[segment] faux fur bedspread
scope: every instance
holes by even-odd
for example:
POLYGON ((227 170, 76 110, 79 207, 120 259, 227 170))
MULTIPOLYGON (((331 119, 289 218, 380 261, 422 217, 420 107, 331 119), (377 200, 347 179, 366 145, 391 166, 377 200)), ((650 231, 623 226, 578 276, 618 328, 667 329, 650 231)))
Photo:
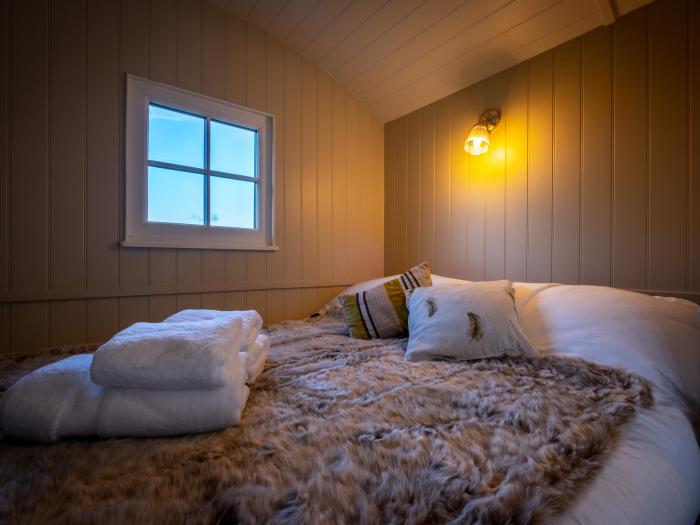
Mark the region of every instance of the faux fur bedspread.
MULTIPOLYGON (((495 359, 463 363, 438 362, 408 363, 403 360, 402 341, 365 341, 349 339, 342 324, 325 316, 313 321, 286 323, 270 328, 273 347, 264 373, 253 388, 240 425, 222 432, 172 439, 74 440, 48 446, 0 441, 0 520, 11 522, 156 523, 525 523, 545 521, 560 512, 597 470, 613 445, 620 426, 640 407, 653 403, 648 385, 635 376, 569 358, 495 359)), ((21 368, 34 367, 56 357, 6 363, 0 383, 7 387, 21 368)))

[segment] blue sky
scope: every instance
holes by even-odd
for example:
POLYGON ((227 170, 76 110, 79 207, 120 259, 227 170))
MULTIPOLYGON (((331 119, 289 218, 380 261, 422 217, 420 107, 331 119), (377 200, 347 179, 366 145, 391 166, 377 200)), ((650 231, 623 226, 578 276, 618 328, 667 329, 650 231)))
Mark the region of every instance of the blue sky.
MULTIPOLYGON (((201 174, 149 166, 148 173, 148 222, 162 222, 188 224, 204 224, 205 196, 205 177, 201 174)), ((206 120, 202 117, 151 105, 149 113, 149 160, 153 160, 199 168, 205 168, 205 156, 206 120)), ((253 177, 255 173, 255 131, 212 120, 210 135, 211 170, 253 177)), ((210 225, 246 228, 255 228, 255 183, 233 179, 211 176, 210 225)))

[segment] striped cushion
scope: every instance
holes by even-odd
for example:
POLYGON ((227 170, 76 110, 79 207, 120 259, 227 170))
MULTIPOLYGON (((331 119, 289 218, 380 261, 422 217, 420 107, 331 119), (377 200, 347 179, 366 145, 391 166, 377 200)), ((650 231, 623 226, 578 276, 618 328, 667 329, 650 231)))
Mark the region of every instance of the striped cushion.
POLYGON ((416 287, 432 285, 430 270, 427 263, 421 263, 396 278, 364 291, 355 294, 338 297, 343 308, 343 314, 351 336, 360 339, 385 338, 405 334, 408 326, 408 312, 406 304, 406 298, 416 287))

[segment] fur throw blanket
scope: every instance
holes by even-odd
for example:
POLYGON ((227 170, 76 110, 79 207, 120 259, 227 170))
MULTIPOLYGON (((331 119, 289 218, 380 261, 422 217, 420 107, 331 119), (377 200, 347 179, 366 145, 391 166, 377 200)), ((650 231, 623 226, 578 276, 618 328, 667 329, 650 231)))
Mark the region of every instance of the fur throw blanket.
MULTIPOLYGON (((240 426, 216 433, 172 439, 75 440, 47 446, 0 441, 0 521, 43 523, 218 523, 527 523, 547 520, 561 511, 600 467, 621 427, 641 407, 653 403, 648 385, 636 376, 573 359, 553 358, 506 358, 467 362, 404 362, 401 340, 366 341, 350 339, 342 323, 323 315, 315 320, 285 323, 270 328, 273 347, 264 373, 254 386, 240 426)), ((28 361, 3 361, 0 383, 5 386, 28 361)))

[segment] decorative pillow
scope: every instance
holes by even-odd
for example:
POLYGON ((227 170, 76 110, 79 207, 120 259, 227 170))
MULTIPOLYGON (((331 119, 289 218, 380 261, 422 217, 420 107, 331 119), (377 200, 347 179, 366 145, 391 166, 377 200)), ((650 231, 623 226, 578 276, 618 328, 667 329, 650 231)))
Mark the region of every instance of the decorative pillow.
POLYGON ((400 335, 406 332, 408 321, 408 313, 406 303, 406 295, 418 287, 428 286, 432 285, 430 270, 428 264, 424 262, 410 269, 396 278, 387 281, 371 288, 353 294, 343 295, 338 298, 342 307, 344 318, 352 337, 361 339, 384 338, 400 335))
POLYGON ((405 358, 410 361, 419 361, 434 358, 445 358, 459 360, 467 360, 508 355, 536 355, 535 351, 522 330, 514 304, 514 288, 509 280, 440 285, 415 290, 409 300, 409 340, 405 358))

